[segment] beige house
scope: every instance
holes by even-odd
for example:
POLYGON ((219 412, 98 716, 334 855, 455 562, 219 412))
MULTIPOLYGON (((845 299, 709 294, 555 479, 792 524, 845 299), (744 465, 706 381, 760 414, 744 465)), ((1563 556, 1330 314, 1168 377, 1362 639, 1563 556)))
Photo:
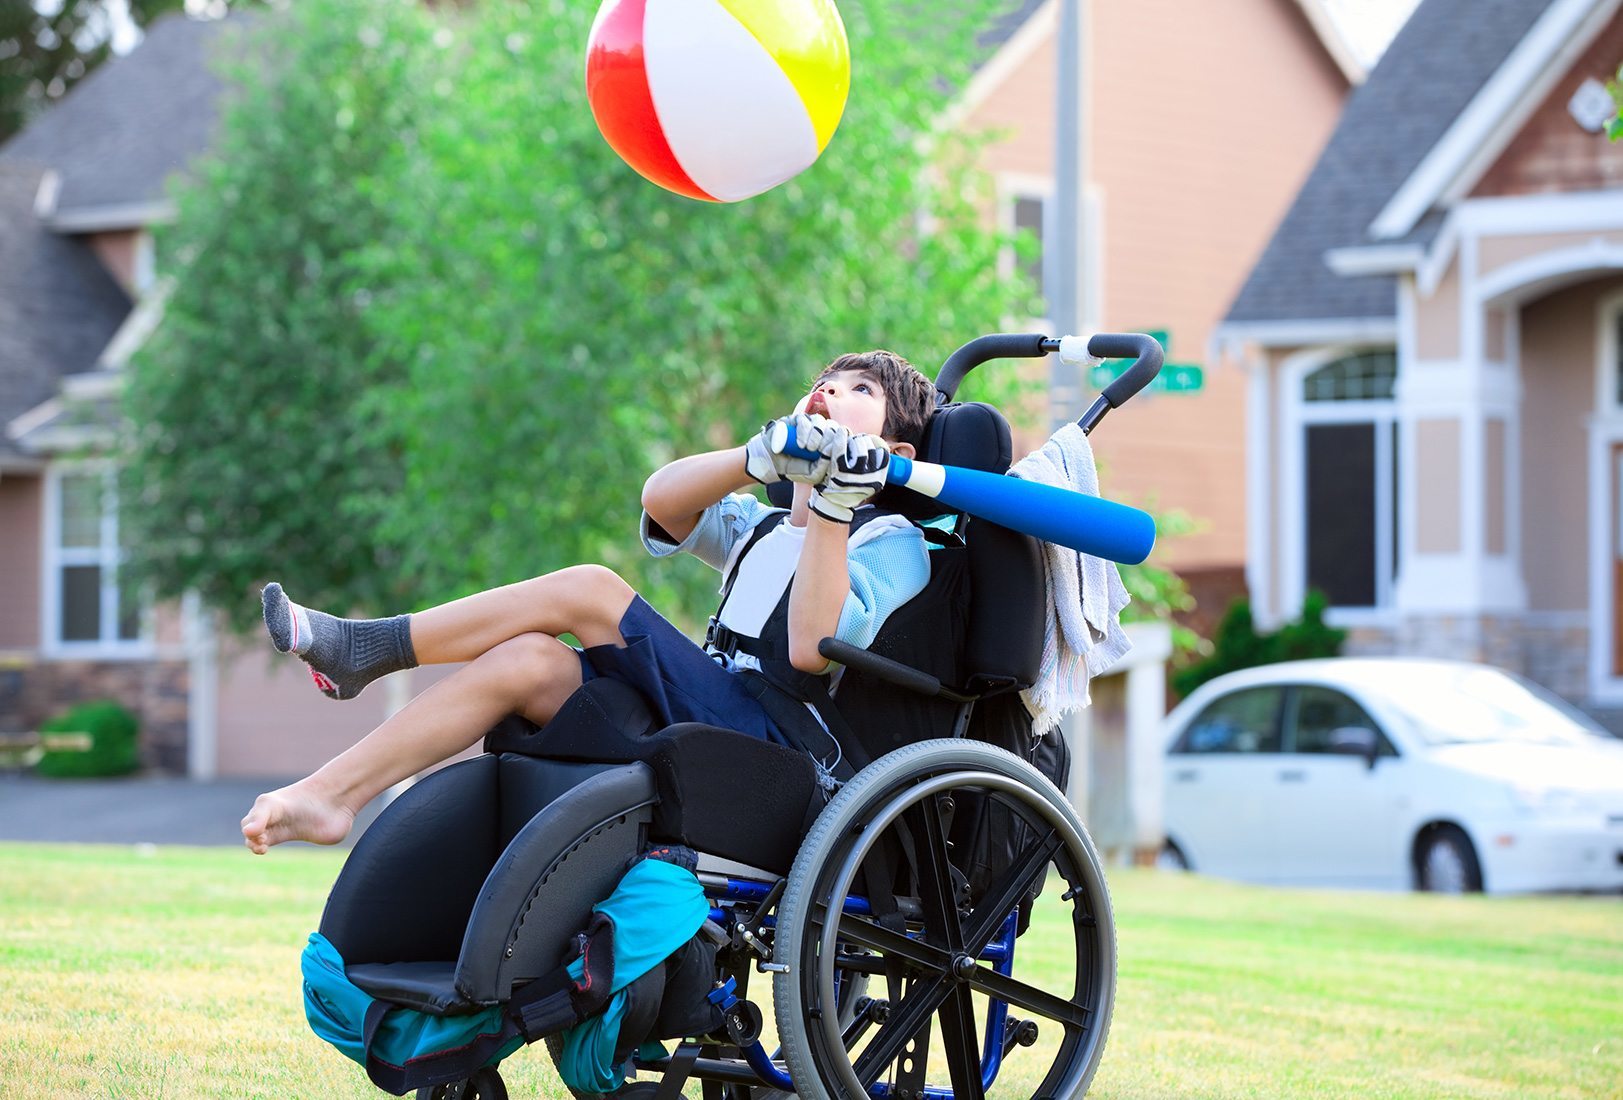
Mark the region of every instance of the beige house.
MULTIPOLYGON (((216 636, 195 608, 151 609, 119 582, 118 503, 107 461, 83 457, 110 443, 106 416, 86 415, 115 401, 122 363, 158 319, 150 229, 175 215, 164 181, 209 147, 220 89, 207 61, 245 21, 235 16, 218 24, 175 17, 156 23, 137 50, 106 65, 0 150, 0 338, 0 731, 25 729, 74 700, 112 696, 139 712, 148 764, 197 776, 280 776, 314 768, 429 681, 421 670, 337 708, 309 688, 296 661, 272 661, 264 646, 216 636)), ((1193 5, 1181 0, 1090 0, 1089 130, 1092 276, 1103 291, 1103 326, 1166 331, 1173 361, 1201 363, 1213 327, 1313 162, 1360 72, 1324 14, 1323 0, 1229 0, 1193 5)), ((1147 395, 1100 440, 1110 495, 1184 509, 1204 522, 1202 534, 1164 547, 1160 559, 1189 572, 1217 610, 1244 582, 1246 376, 1205 363, 1204 388, 1193 394, 1147 395)), ((985 158, 1000 187, 1002 216, 1041 235, 1051 182, 1057 0, 1025 0, 988 32, 988 60, 953 109, 953 124, 998 132, 985 158)), ((1100 685, 1101 721, 1115 729, 1131 690, 1158 711, 1161 688, 1140 672, 1100 685)))
MULTIPOLYGON (((1245 587, 1247 387, 1244 372, 1220 369, 1206 357, 1211 335, 1330 134, 1350 91, 1365 76, 1319 0, 1228 0, 1211 4, 1180 0, 1088 0, 1084 137, 1089 165, 1083 275, 1097 287, 1101 329, 1165 332, 1169 362, 1200 366, 1203 385, 1196 393, 1148 393, 1098 434, 1107 496, 1186 512, 1201 525, 1197 534, 1159 544, 1153 560, 1184 573, 1213 617, 1245 587)), ((1054 197, 1054 124, 1059 0, 1025 4, 999 49, 975 77, 955 110, 958 124, 1003 135, 983 156, 1003 196, 1004 224, 1042 231, 1054 197)))
POLYGON ((1623 705, 1623 151, 1602 133, 1613 107, 1603 85, 1623 60, 1623 7, 1618 0, 1424 0, 1348 107, 1316 167, 1226 317, 1218 341, 1247 374, 1253 430, 1248 461, 1247 577, 1262 622, 1292 617, 1310 586, 1324 590, 1358 651, 1437 655, 1482 660, 1524 673, 1604 716, 1623 705))

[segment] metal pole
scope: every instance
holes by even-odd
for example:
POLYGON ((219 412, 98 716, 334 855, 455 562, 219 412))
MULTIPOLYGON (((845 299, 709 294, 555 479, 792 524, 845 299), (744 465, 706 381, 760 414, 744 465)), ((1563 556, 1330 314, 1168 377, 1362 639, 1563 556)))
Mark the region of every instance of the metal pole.
MULTIPOLYGON (((1096 331, 1098 313, 1092 293, 1094 234, 1090 232, 1086 188, 1088 176, 1087 146, 1088 98, 1087 42, 1088 0, 1062 0, 1057 50, 1057 84, 1055 150, 1055 225, 1051 249, 1044 249, 1051 293, 1048 308, 1059 335, 1079 335, 1096 331)), ((1089 711, 1078 709, 1061 722, 1060 732, 1071 745, 1072 769, 1069 795, 1080 814, 1087 815, 1090 780, 1094 768, 1089 711)), ((1062 363, 1058 354, 1050 355, 1050 400, 1051 430, 1077 419, 1083 413, 1084 383, 1079 367, 1062 363)))
MULTIPOLYGON (((1060 334, 1083 334, 1097 329, 1098 312, 1093 259, 1097 245, 1088 214, 1088 91, 1087 40, 1089 19, 1088 0, 1062 0, 1057 47, 1057 83, 1055 149, 1055 228, 1048 256, 1051 318, 1060 334)), ((1060 363, 1057 354, 1050 359, 1050 410, 1054 427, 1077 418, 1082 413, 1084 380, 1076 367, 1060 363)))

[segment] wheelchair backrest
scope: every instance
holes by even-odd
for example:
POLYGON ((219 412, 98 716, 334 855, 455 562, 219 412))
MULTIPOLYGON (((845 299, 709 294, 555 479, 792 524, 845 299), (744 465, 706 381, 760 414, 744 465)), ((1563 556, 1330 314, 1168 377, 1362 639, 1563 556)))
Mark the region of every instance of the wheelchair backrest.
MULTIPOLYGON (((926 589, 888 619, 869 649, 954 684, 980 688, 995 683, 1032 684, 1041 660, 1044 609, 1044 576, 1040 544, 1030 537, 966 516, 948 533, 947 545, 931 547, 932 577, 926 589)), ((875 757, 905 743, 950 733, 956 705, 920 697, 848 670, 837 692, 841 711, 875 757)), ((918 456, 925 461, 1005 474, 1012 461, 1012 436, 1006 419, 991 405, 973 402, 938 406, 929 424, 918 456)), ((903 488, 888 487, 875 502, 921 523, 955 515, 935 500, 903 488)), ((781 483, 768 488, 774 504, 787 507, 790 486, 781 483)))

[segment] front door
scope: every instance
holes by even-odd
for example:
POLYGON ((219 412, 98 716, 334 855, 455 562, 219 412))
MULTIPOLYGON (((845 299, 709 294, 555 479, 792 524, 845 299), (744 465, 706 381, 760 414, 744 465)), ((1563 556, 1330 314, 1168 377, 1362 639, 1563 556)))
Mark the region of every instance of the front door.
POLYGON ((1612 582, 1611 676, 1623 679, 1623 443, 1614 442, 1611 446, 1609 468, 1611 484, 1609 496, 1611 511, 1608 541, 1612 582))

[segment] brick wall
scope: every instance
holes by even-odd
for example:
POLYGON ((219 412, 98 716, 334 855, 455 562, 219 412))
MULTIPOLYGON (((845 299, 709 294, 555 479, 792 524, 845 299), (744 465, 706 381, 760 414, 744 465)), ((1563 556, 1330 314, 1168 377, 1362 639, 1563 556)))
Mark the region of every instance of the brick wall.
POLYGON ((80 702, 111 699, 125 706, 136 718, 139 726, 140 758, 143 767, 170 774, 185 775, 187 763, 189 668, 183 660, 129 661, 61 661, 39 662, 14 657, 0 667, 0 729, 26 731, 80 702))

